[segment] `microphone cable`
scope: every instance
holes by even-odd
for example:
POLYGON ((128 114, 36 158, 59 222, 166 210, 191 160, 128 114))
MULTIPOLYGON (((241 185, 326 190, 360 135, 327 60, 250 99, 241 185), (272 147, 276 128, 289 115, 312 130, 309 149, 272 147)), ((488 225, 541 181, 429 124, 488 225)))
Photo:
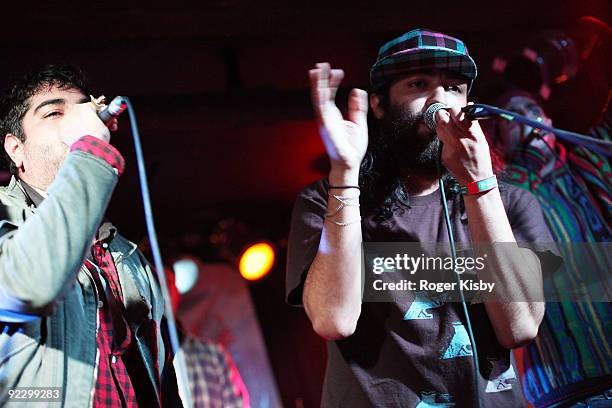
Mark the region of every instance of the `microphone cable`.
POLYGON ((145 215, 145 220, 155 268, 164 300, 165 313, 172 351, 174 355, 174 359, 178 390, 185 408, 189 408, 193 407, 193 402, 190 391, 185 358, 184 353, 180 353, 180 346, 173 307, 170 297, 163 264, 156 233, 144 159, 136 117, 133 106, 128 98, 122 95, 121 100, 127 106, 134 143, 139 175, 139 179, 141 192, 145 215))
POLYGON ((472 345, 472 355, 474 364, 473 371, 475 395, 479 408, 483 408, 481 397, 479 383, 478 379, 480 371, 478 353, 472 326, 463 290, 461 284, 461 278, 459 273, 455 271, 457 257, 453 231, 446 199, 445 188, 442 173, 442 156, 443 144, 440 140, 440 145, 439 154, 437 162, 437 172, 445 222, 447 228, 449 239, 449 244, 451 251, 451 255, 453 263, 453 271, 458 284, 462 308, 466 321, 466 327, 468 335, 472 345))

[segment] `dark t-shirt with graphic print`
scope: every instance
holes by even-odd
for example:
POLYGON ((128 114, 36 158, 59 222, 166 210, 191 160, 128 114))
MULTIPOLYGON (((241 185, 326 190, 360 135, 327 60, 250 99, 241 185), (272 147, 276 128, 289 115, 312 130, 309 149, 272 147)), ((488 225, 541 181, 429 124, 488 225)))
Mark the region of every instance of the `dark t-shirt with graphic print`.
MULTIPOLYGON (((445 303, 426 298, 416 298, 411 302, 363 303, 355 333, 344 340, 327 342, 328 358, 322 401, 322 407, 476 407, 472 348, 461 303, 445 303)), ((443 214, 440 193, 436 192, 425 196, 409 197, 408 204, 398 202, 392 206, 392 214, 382 221, 374 214, 362 214, 363 242, 448 242, 448 234, 443 214)), ((303 285, 310 265, 318 249, 327 203, 327 182, 321 180, 304 189, 298 196, 293 212, 289 243, 286 287, 287 301, 293 305, 301 305, 303 285)), ((476 304, 468 306, 479 357, 479 388, 484 407, 520 407, 525 405, 510 351, 499 345, 483 305, 476 304)), ((536 242, 549 243, 553 241, 545 224, 539 204, 528 191, 505 185, 501 189, 501 196, 517 242, 531 243, 536 242)), ((468 221, 461 197, 453 194, 447 201, 455 242, 469 242, 468 221)))

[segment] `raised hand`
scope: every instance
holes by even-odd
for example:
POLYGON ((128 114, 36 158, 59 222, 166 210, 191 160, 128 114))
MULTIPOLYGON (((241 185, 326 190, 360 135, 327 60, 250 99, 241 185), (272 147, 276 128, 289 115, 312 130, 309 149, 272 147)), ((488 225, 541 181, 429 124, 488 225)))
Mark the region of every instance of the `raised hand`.
POLYGON ((316 68, 309 71, 312 100, 320 127, 320 133, 330 159, 333 174, 350 174, 354 180, 358 174, 360 164, 366 152, 368 142, 367 115, 368 101, 366 92, 359 89, 353 89, 350 94, 348 108, 348 120, 345 120, 335 103, 335 96, 339 85, 344 76, 343 69, 331 69, 329 63, 317 63, 316 68))
POLYGON ((470 182, 484 179, 493 175, 492 165, 489 147, 485 136, 478 122, 469 120, 459 107, 453 107, 447 111, 443 109, 437 112, 437 135, 444 144, 442 155, 442 160, 445 166, 461 185, 466 185, 470 182))
POLYGON ((66 109, 60 123, 60 138, 66 145, 70 146, 78 139, 83 136, 88 135, 96 137, 106 142, 110 142, 110 133, 108 128, 98 117, 95 106, 90 102, 76 104, 66 109))

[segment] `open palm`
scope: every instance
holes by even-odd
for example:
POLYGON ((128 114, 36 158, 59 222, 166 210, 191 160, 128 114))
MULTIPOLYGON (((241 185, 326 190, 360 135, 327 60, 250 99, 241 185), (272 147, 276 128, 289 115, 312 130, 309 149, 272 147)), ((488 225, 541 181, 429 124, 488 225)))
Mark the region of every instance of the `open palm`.
POLYGON ((320 126, 320 132, 333 169, 346 170, 357 170, 366 152, 368 142, 367 119, 367 110, 368 104, 366 91, 358 89, 353 89, 349 97, 348 112, 348 120, 344 119, 334 100, 339 85, 344 76, 344 72, 339 69, 331 69, 329 63, 318 63, 315 68, 309 71, 311 90, 313 103, 320 126))

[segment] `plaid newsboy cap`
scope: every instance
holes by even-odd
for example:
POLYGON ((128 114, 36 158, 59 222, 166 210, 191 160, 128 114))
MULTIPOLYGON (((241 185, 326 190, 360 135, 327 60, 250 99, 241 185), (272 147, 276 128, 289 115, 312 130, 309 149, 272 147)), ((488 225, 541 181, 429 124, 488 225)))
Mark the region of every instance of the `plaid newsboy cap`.
POLYGON ((442 33, 425 29, 415 29, 384 44, 379 50, 378 56, 370 71, 370 81, 374 91, 379 90, 400 76, 414 71, 432 69, 438 69, 449 70, 467 78, 469 82, 469 89, 477 74, 477 67, 474 61, 469 55, 465 44, 460 40, 442 33))

